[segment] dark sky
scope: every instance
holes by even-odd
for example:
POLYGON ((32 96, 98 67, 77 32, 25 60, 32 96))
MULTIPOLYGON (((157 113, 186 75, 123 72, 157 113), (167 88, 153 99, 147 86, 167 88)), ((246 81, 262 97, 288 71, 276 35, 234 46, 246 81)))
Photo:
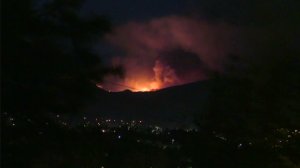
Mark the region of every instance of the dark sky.
POLYGON ((136 20, 137 21, 142 21, 157 17, 173 14, 179 14, 184 13, 187 8, 189 1, 181 0, 145 0, 141 1, 137 0, 120 0, 116 1, 106 0, 87 0, 85 5, 83 7, 83 13, 86 14, 92 13, 99 14, 103 14, 107 15, 111 18, 114 23, 125 23, 128 21, 136 20))
POLYGON ((267 0, 263 1, 257 0, 246 0, 242 1, 238 0, 166 0, 163 1, 159 0, 145 0, 141 1, 135 0, 121 0, 117 1, 103 0, 87 0, 83 8, 83 13, 88 14, 86 13, 104 14, 110 16, 113 22, 118 23, 123 23, 134 20, 139 21, 144 21, 152 18, 170 15, 198 15, 199 17, 206 18, 210 20, 219 19, 240 24, 261 24, 273 22, 277 20, 295 21, 299 15, 298 9, 300 4, 298 0, 267 0))

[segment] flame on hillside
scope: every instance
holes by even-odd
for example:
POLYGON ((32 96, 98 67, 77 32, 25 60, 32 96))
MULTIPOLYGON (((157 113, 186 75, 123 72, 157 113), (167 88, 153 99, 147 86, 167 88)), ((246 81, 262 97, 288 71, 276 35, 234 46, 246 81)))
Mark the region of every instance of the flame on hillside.
POLYGON ((147 92, 154 91, 167 87, 178 85, 181 83, 174 70, 169 66, 163 64, 158 60, 156 60, 153 68, 152 69, 152 73, 144 73, 141 71, 136 71, 134 77, 129 76, 124 79, 116 79, 116 77, 112 76, 107 77, 104 81, 103 84, 97 84, 97 87, 110 91, 117 91, 130 90, 134 92, 147 92))

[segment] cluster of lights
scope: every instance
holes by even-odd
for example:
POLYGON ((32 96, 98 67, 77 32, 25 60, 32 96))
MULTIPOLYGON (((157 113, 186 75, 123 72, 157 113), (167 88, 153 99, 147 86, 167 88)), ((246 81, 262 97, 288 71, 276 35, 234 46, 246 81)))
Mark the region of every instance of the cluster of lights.
POLYGON ((300 135, 300 131, 298 129, 290 130, 292 129, 283 128, 279 128, 281 129, 276 129, 275 132, 276 135, 278 135, 280 136, 274 139, 275 140, 270 140, 266 138, 265 140, 272 144, 272 148, 281 148, 286 144, 288 144, 291 140, 291 139, 295 138, 295 137, 300 135))
MULTIPOLYGON (((83 123, 83 127, 88 127, 90 126, 95 128, 95 126, 99 128, 101 134, 114 133, 117 140, 118 139, 123 139, 123 137, 118 130, 123 129, 127 130, 127 131, 148 132, 148 133, 160 136, 161 135, 166 135, 171 137, 171 132, 162 128, 162 127, 155 125, 154 126, 150 125, 144 125, 144 122, 141 120, 133 120, 129 121, 121 120, 99 118, 93 118, 94 122, 89 120, 86 116, 82 116, 83 123)), ((285 144, 290 142, 296 136, 300 135, 300 131, 297 129, 280 128, 273 131, 275 135, 280 135, 280 139, 279 137, 274 137, 272 141, 270 137, 265 137, 265 141, 271 144, 273 148, 277 148, 281 147, 285 144)), ((13 115, 9 115, 5 111, 3 114, 5 118, 7 124, 12 127, 16 127, 16 119, 13 115)), ((57 114, 56 113, 55 118, 58 119, 58 123, 67 128, 71 128, 71 124, 63 120, 61 115, 57 114)), ((169 144, 158 145, 160 148, 165 149, 169 147, 169 145, 175 145, 177 141, 173 138, 170 138, 169 144)), ((31 124, 34 123, 32 119, 26 117, 23 123, 22 120, 17 119, 19 126, 26 122, 31 124)), ((213 132, 216 138, 218 138, 224 141, 229 141, 225 135, 213 132)), ((237 144, 237 148, 242 148, 245 146, 252 146, 254 142, 245 142, 237 144)), ((137 143, 156 144, 156 143, 149 140, 146 141, 140 138, 135 140, 137 143)), ((199 130, 190 128, 183 130, 188 133, 194 133, 199 130)), ((38 134, 42 135, 43 133, 41 130, 38 134)), ((45 121, 45 125, 49 125, 49 123, 45 121)))
POLYGON ((156 134, 157 134, 157 135, 162 133, 163 131, 163 129, 162 128, 158 126, 154 126, 151 131, 151 133, 156 134))
POLYGON ((127 121, 121 120, 109 119, 95 118, 93 122, 93 120, 90 121, 86 118, 88 117, 83 117, 83 121, 84 127, 91 126, 96 126, 101 127, 99 126, 112 127, 117 127, 121 128, 123 127, 127 127, 128 130, 133 129, 131 128, 139 127, 143 126, 143 121, 141 120, 137 120, 127 121))
MULTIPOLYGON (((87 116, 83 116, 82 119, 83 120, 82 125, 85 128, 89 127, 93 127, 95 126, 101 128, 100 132, 105 133, 111 132, 116 133, 116 128, 126 128, 129 132, 130 130, 137 131, 145 131, 150 129, 151 133, 157 135, 166 133, 166 134, 170 135, 169 131, 166 132, 162 127, 155 125, 154 126, 150 125, 145 125, 143 121, 141 120, 136 120, 126 121, 122 119, 120 120, 110 119, 106 119, 98 117, 90 121, 87 116)), ((75 125, 69 124, 66 120, 62 119, 64 118, 61 114, 56 114, 55 113, 54 118, 60 125, 64 127, 71 128, 73 126, 77 127, 79 125, 75 125)), ((9 125, 13 127, 17 125, 16 124, 14 117, 8 117, 8 121, 9 125)), ((186 132, 197 132, 197 130, 195 129, 185 129, 186 132)), ((29 123, 33 123, 32 119, 28 118, 25 120, 29 123)), ((3 113, 6 117, 9 114, 5 112, 3 113)), ((45 121, 45 125, 49 125, 49 123, 45 121)))
POLYGON ((17 125, 15 123, 15 121, 13 117, 10 117, 9 120, 12 126, 13 126, 17 125))
MULTIPOLYGON (((98 117, 94 119, 90 120, 85 115, 84 117, 83 115, 82 120, 83 127, 96 126, 100 127, 101 126, 115 127, 119 127, 120 128, 125 126, 128 127, 128 131, 129 130, 134 127, 137 127, 142 126, 143 122, 142 120, 134 120, 128 121, 120 120, 110 119, 98 118, 98 117)), ((65 121, 63 121, 62 117, 58 114, 54 116, 58 119, 58 122, 65 126, 68 125, 70 125, 65 121)))
MULTIPOLYGON (((271 145, 272 148, 281 148, 286 144, 288 144, 291 140, 292 139, 299 135, 300 135, 300 131, 297 129, 293 129, 282 128, 274 130, 274 134, 269 137, 264 137, 264 141, 271 145), (278 136, 279 134, 279 138, 278 136)), ((249 142, 237 143, 237 148, 242 148, 246 146, 251 146, 256 142, 247 141, 249 142)), ((227 137, 225 135, 214 132, 213 133, 215 137, 224 141, 228 141, 227 137)))

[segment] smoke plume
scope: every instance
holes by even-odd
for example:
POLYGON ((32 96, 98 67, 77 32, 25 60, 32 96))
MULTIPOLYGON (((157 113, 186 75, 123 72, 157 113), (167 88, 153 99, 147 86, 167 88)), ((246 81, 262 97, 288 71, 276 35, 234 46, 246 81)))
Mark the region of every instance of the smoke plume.
POLYGON ((136 22, 131 22, 115 28, 112 33, 106 35, 106 40, 118 50, 122 51, 123 54, 117 55, 112 59, 112 66, 123 66, 125 70, 125 78, 121 78, 110 76, 104 80, 103 87, 109 90, 116 91, 127 89, 135 91, 148 91, 205 79, 207 78, 206 72, 211 70, 218 71, 222 69, 222 63, 228 54, 237 53, 238 37, 238 29, 231 25, 222 22, 216 23, 211 23, 191 18, 179 16, 169 16, 167 17, 157 18, 149 21, 140 23, 136 22))

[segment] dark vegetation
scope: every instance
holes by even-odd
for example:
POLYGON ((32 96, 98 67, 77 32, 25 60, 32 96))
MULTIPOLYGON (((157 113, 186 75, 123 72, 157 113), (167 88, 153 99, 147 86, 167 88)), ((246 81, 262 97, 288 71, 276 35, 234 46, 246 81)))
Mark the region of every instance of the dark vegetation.
POLYGON ((3 97, 2 110, 8 110, 13 113, 34 113, 41 116, 45 112, 53 111, 58 112, 74 111, 79 111, 85 102, 90 99, 95 90, 95 82, 100 82, 104 74, 113 73, 120 74, 120 69, 114 68, 104 67, 99 57, 92 52, 93 44, 98 41, 103 33, 110 30, 110 25, 106 18, 102 16, 95 16, 87 18, 82 18, 79 14, 79 10, 82 2, 78 0, 66 1, 61 0, 50 2, 41 7, 34 7, 34 3, 29 0, 21 1, 14 0, 3 2, 2 13, 2 64, 1 68, 2 72, 2 92, 3 97))

